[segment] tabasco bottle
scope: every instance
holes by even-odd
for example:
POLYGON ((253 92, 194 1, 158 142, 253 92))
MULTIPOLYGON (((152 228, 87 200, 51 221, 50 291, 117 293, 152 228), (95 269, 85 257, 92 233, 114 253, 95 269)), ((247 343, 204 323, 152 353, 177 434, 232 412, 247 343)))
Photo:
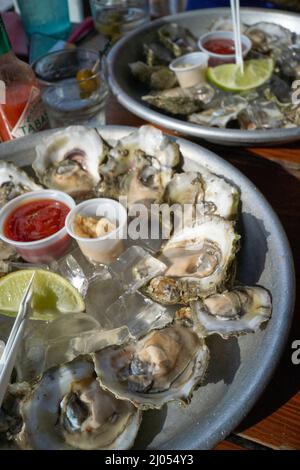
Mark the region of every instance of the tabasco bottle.
POLYGON ((11 48, 10 42, 1 15, 0 16, 0 141, 5 141, 12 140, 19 137, 42 130, 48 126, 48 118, 42 102, 40 88, 34 73, 29 65, 17 58, 11 48))

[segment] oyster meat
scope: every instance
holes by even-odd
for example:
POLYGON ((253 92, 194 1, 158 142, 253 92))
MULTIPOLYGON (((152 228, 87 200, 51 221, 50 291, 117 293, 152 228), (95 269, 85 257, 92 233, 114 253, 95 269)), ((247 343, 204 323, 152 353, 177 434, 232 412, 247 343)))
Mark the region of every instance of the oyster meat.
POLYGON ((121 450, 130 448, 133 444, 141 422, 141 413, 128 401, 118 400, 110 393, 101 389, 95 375, 93 363, 88 357, 81 357, 67 364, 48 370, 26 396, 20 405, 20 410, 23 421, 23 428, 16 438, 18 444, 22 449, 51 450, 69 450, 73 449, 90 450, 102 449, 109 450, 121 450))
POLYGON ((225 288, 232 280, 234 258, 239 246, 239 235, 234 231, 234 223, 214 215, 205 215, 197 218, 194 222, 180 230, 175 231, 172 237, 165 244, 160 254, 160 259, 164 261, 168 267, 164 275, 153 279, 145 289, 145 293, 155 301, 165 304, 187 303, 200 297, 206 297, 225 288))
POLYGON ((272 311, 272 303, 270 293, 265 289, 258 286, 251 287, 247 286, 239 286, 230 291, 227 291, 219 294, 215 294, 201 301, 195 302, 193 306, 196 316, 201 325, 204 335, 219 334, 224 338, 257 331, 262 324, 270 319, 272 311))
POLYGON ((49 188, 58 189, 66 192, 71 195, 81 195, 91 192, 100 180, 98 169, 99 165, 106 157, 108 150, 108 146, 102 139, 96 130, 82 126, 71 126, 45 137, 42 141, 36 148, 36 158, 32 166, 42 184, 49 188))
POLYGON ((177 317, 172 325, 160 330, 153 331, 137 342, 130 342, 122 347, 110 347, 94 354, 95 369, 99 380, 102 387, 112 392, 116 397, 129 400, 136 406, 141 409, 161 408, 165 403, 175 400, 186 402, 190 399, 195 386, 199 384, 205 375, 209 359, 209 352, 203 338, 198 335, 194 328, 193 322, 188 316, 188 310, 177 317))

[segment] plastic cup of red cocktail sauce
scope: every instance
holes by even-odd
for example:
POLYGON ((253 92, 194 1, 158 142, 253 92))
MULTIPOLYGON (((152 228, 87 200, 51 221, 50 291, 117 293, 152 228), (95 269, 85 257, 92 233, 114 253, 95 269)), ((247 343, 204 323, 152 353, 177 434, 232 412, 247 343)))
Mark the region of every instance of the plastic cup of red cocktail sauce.
MULTIPOLYGON (((229 40, 234 48, 234 33, 231 31, 212 31, 201 36, 198 42, 198 46, 201 50, 209 55, 209 66, 215 66, 227 63, 235 63, 235 52, 231 53, 226 53, 226 44, 229 40), (216 53, 211 50, 211 46, 216 42, 220 44, 220 48, 223 53, 216 53)), ((252 41, 246 36, 241 34, 242 51, 243 57, 246 57, 250 50, 252 46, 252 41)))
MULTIPOLYGON (((36 203, 47 205, 45 201, 51 201, 60 203, 57 210, 61 209, 67 215, 72 209, 76 205, 74 200, 66 193, 56 190, 42 190, 38 191, 29 192, 17 197, 6 204, 0 211, 0 236, 1 240, 15 248, 17 252, 21 255, 24 260, 33 263, 48 263, 59 258, 65 254, 69 248, 72 240, 66 230, 64 221, 61 220, 61 227, 55 232, 48 236, 32 241, 22 241, 10 238, 7 227, 9 221, 12 216, 24 208, 29 207, 29 203, 33 203, 32 206, 36 203)), ((33 228, 37 225, 33 221, 33 228)), ((42 223, 47 224, 48 220, 42 223)))

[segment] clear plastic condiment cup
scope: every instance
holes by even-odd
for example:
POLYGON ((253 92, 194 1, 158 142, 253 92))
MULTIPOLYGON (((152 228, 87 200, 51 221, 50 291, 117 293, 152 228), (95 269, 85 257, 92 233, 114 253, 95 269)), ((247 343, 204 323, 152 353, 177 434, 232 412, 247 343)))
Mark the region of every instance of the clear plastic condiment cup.
POLYGON ((201 52, 194 52, 192 53, 186 54, 172 61, 169 67, 176 75, 180 86, 183 88, 189 88, 206 82, 206 72, 208 65, 208 61, 209 57, 207 53, 201 52))
POLYGON ((83 202, 77 205, 68 215, 66 219, 66 227, 68 234, 76 240, 84 256, 92 262, 109 264, 117 258, 121 254, 124 249, 124 240, 127 234, 127 212, 123 205, 114 200, 105 198, 95 198, 83 202), (95 217, 106 217, 108 220, 116 225, 116 229, 108 233, 104 236, 96 238, 88 238, 79 236, 75 231, 74 225, 74 221, 77 215, 95 217))
POLYGON ((58 259, 64 255, 68 250, 72 241, 67 232, 65 227, 63 227, 55 233, 47 237, 40 240, 24 242, 12 240, 5 235, 4 230, 5 222, 10 214, 17 208, 30 201, 45 200, 49 200, 49 199, 63 203, 71 209, 76 205, 72 197, 65 193, 57 190, 40 190, 26 193, 15 198, 2 207, 0 211, 0 236, 1 240, 15 248, 17 252, 21 255, 24 260, 33 263, 48 263, 58 259))

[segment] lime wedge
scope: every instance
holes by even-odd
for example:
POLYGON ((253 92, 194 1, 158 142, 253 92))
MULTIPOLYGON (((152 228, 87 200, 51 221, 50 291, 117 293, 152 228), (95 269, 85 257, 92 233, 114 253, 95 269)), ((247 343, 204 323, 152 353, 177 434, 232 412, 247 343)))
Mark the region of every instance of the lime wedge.
POLYGON ((239 92, 256 88, 260 86, 271 78, 274 67, 274 63, 272 59, 267 58, 265 59, 255 59, 244 62, 244 73, 242 74, 239 67, 235 64, 225 64, 212 68, 208 68, 207 75, 208 79, 215 85, 225 91, 232 91, 239 92))
POLYGON ((21 300, 33 273, 35 271, 35 275, 33 283, 32 310, 31 319, 50 321, 62 313, 75 313, 85 311, 85 305, 81 295, 69 282, 59 275, 49 271, 44 270, 21 270, 9 274, 0 279, 0 312, 6 316, 15 317, 18 311, 21 300))

